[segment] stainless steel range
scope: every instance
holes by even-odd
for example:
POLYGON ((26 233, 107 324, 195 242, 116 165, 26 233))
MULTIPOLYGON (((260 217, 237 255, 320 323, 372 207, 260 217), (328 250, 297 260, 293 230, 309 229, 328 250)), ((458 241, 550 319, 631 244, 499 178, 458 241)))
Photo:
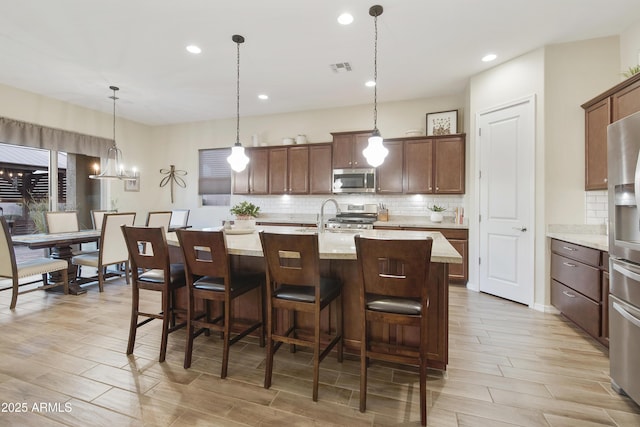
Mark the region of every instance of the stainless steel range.
POLYGON ((376 204, 348 204, 333 218, 328 219, 326 225, 328 229, 360 230, 367 229, 373 229, 373 223, 377 220, 378 212, 376 204))

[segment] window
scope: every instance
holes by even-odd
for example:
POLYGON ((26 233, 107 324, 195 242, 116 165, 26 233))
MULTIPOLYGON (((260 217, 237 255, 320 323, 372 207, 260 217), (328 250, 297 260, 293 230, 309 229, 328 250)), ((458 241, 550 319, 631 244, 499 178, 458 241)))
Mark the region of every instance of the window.
POLYGON ((231 169, 226 159, 232 151, 228 148, 222 148, 220 149, 205 149, 199 150, 199 166, 198 189, 198 194, 202 196, 202 201, 203 205, 213 205, 224 206, 229 205, 231 190, 231 169))

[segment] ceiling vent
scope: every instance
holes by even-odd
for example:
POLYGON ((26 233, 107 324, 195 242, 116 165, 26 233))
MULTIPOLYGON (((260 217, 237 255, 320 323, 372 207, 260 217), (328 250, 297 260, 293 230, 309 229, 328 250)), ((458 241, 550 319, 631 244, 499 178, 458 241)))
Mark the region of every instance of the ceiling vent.
POLYGON ((349 62, 340 62, 342 63, 338 63, 332 64, 330 65, 331 69, 336 73, 345 72, 351 71, 352 70, 351 66, 349 62))

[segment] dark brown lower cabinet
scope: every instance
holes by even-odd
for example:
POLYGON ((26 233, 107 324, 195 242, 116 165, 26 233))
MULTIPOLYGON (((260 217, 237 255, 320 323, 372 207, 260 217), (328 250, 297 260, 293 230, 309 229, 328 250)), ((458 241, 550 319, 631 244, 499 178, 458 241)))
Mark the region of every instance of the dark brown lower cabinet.
POLYGON ((555 239, 551 240, 551 302, 562 314, 604 345, 608 347, 608 258, 607 253, 599 250, 555 239))

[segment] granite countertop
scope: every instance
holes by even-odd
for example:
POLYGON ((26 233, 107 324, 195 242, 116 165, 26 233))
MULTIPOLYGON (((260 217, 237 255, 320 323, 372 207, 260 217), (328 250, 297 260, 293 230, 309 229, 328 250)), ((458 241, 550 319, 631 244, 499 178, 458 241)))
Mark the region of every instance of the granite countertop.
MULTIPOLYGON (((376 221, 373 227, 396 227, 419 228, 437 228, 460 229, 468 229, 468 224, 454 224, 451 217, 445 217, 444 221, 440 223, 431 222, 428 216, 400 216, 390 215, 388 221, 376 221)), ((257 223, 267 224, 271 223, 292 224, 317 224, 317 216, 310 214, 291 215, 283 214, 270 214, 266 216, 261 216, 256 219, 257 223)))
POLYGON ((592 225, 549 225, 546 235, 548 237, 587 247, 603 251, 608 252, 609 246, 608 235, 605 234, 606 230, 603 225, 590 226, 592 225))
MULTIPOLYGON (((359 234, 364 237, 387 239, 395 238, 404 239, 416 239, 428 237, 433 237, 433 244, 431 261, 441 263, 462 264, 462 257, 440 232, 434 232, 399 230, 361 230, 357 233, 351 232, 326 232, 319 235, 320 259, 335 259, 356 260, 356 255, 354 239, 355 234, 359 234)), ((226 239, 228 252, 232 255, 257 256, 263 256, 261 245, 257 230, 263 230, 269 232, 300 234, 317 232, 316 228, 307 228, 279 226, 258 226, 256 231, 246 234, 227 234, 226 239)), ((175 232, 167 233, 167 243, 175 246, 179 245, 175 232)), ((222 229, 218 227, 213 229, 222 229)))

